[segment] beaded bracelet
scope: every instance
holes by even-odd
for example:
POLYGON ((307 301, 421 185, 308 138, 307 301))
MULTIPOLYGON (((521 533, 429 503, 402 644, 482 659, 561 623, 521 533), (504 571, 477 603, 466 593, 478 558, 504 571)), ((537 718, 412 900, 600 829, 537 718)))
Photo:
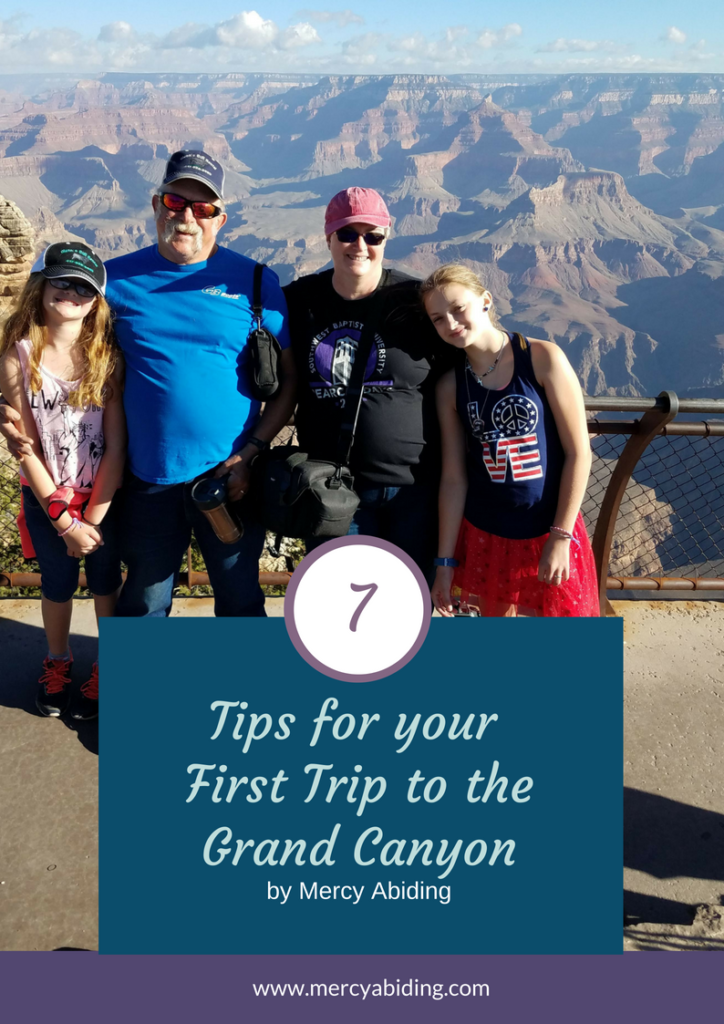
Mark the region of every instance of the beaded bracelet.
POLYGON ((70 526, 63 531, 58 533, 58 536, 62 538, 80 525, 79 521, 77 519, 73 518, 71 522, 70 526))
POLYGON ((550 532, 554 532, 568 540, 573 542, 576 546, 580 546, 579 542, 572 533, 560 527, 554 525, 550 527, 550 532))

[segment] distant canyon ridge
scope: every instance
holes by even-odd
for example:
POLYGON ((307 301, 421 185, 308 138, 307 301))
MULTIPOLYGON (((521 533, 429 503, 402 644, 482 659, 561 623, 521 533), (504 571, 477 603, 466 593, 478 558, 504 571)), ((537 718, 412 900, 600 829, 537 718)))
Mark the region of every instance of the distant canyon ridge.
POLYGON ((470 265, 489 286, 507 327, 557 342, 566 350, 588 394, 643 395, 669 388, 689 397, 724 397, 724 75, 427 76, 335 77, 258 74, 138 75, 113 73, 93 77, 0 75, 0 197, 13 204, 0 219, 0 247, 21 253, 6 224, 19 225, 20 210, 33 228, 35 249, 66 236, 85 240, 107 258, 150 244, 155 238, 149 200, 169 154, 182 147, 206 149, 226 166, 229 219, 222 238, 231 248, 272 265, 284 283, 329 263, 322 222, 325 204, 336 191, 355 184, 381 191, 394 217, 394 234, 386 249, 390 263, 418 277, 453 259, 470 265))

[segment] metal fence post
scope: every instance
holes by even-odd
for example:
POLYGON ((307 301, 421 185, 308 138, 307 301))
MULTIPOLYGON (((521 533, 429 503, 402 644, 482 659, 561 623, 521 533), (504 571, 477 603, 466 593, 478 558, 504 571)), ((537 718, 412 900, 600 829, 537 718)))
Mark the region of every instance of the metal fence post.
POLYGON ((635 433, 631 435, 618 459, 604 496, 596 523, 592 545, 599 584, 600 615, 609 615, 613 613, 607 597, 607 582, 611 548, 620 505, 631 477, 641 456, 653 438, 659 434, 662 428, 675 418, 679 409, 679 398, 673 391, 662 391, 658 397, 662 402, 663 408, 651 409, 644 414, 639 422, 635 433))

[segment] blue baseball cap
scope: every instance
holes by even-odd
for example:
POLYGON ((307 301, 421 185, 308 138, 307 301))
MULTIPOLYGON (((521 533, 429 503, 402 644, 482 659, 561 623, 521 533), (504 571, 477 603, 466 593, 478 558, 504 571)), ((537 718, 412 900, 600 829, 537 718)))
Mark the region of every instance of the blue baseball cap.
POLYGON ((219 199, 223 199, 224 170, 219 163, 202 151, 182 150, 173 154, 168 161, 163 180, 163 185, 168 185, 180 179, 191 179, 199 181, 212 190, 219 199))

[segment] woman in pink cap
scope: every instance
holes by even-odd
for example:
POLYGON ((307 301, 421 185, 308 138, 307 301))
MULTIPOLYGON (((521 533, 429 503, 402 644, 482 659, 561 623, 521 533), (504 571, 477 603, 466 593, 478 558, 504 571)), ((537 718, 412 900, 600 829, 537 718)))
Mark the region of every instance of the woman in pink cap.
POLYGON ((284 288, 289 310, 291 337, 299 374, 297 425, 300 446, 314 458, 335 460, 350 379, 365 323, 373 327, 373 339, 364 374, 364 392, 350 463, 361 502, 349 532, 387 539, 407 552, 429 577, 435 552, 437 522, 436 490, 439 473, 438 430, 434 404, 433 355, 438 342, 420 306, 417 280, 382 265, 392 219, 381 195, 372 189, 354 187, 335 194, 325 212, 325 232, 333 269, 301 278, 284 288))

